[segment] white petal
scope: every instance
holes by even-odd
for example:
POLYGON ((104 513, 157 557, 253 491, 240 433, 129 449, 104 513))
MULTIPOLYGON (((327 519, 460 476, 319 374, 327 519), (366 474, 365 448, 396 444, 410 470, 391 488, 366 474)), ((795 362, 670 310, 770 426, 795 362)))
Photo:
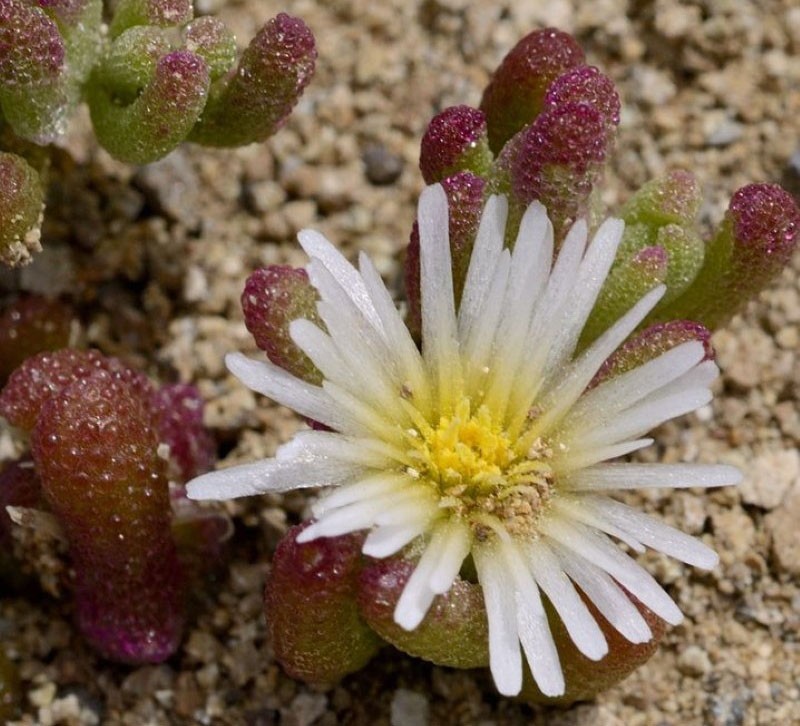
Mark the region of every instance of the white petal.
POLYGON ((398 507, 408 501, 420 498, 416 490, 394 490, 381 495, 323 512, 320 518, 302 532, 297 538, 297 542, 307 542, 320 537, 332 537, 370 528, 375 524, 377 516, 388 507, 398 507))
POLYGON ((426 525, 433 520, 438 512, 438 501, 430 492, 423 490, 418 497, 380 512, 375 518, 375 524, 380 526, 409 525, 418 522, 426 525))
POLYGON ((489 637, 490 669, 496 686, 501 695, 512 696, 518 695, 522 686, 522 662, 517 624, 516 604, 514 590, 507 570, 502 565, 503 559, 496 545, 475 546, 472 553, 478 576, 483 592, 487 614, 489 637))
POLYGON ((300 318, 291 322, 289 328, 290 337, 293 341, 312 361, 326 379, 339 380, 346 380, 350 371, 341 357, 337 348, 329 335, 314 323, 306 319, 300 318))
POLYGON ((310 258, 319 260, 348 294, 349 298, 360 309, 363 314, 378 330, 382 325, 373 307, 361 278, 357 271, 323 235, 311 229, 303 229, 298 234, 298 239, 301 245, 310 258))
POLYGON ((443 594, 449 590, 459 571, 464 560, 470 552, 471 538, 467 527, 457 522, 451 522, 436 529, 437 533, 442 531, 442 541, 436 545, 441 549, 438 562, 430 577, 430 587, 436 594, 443 594))
POLYGON ((373 312, 378 321, 377 325, 364 314, 352 301, 348 293, 325 267, 315 259, 309 264, 309 270, 314 276, 321 299, 317 304, 317 309, 334 343, 346 353, 355 350, 360 357, 366 353, 379 364, 384 364, 384 370, 379 369, 378 374, 388 374, 393 363, 392 352, 384 333, 377 312, 373 312))
POLYGON ((568 520, 582 523, 599 530, 603 531, 625 543, 635 551, 641 553, 645 552, 645 546, 625 530, 614 526, 606 519, 602 518, 588 502, 589 497, 584 496, 577 498, 562 495, 553 505, 553 510, 557 515, 568 520))
POLYGON ((423 357, 437 385, 438 396, 446 411, 454 405, 459 382, 454 374, 459 362, 449 234, 449 215, 447 197, 441 185, 434 185, 426 188, 421 195, 418 208, 418 219, 420 240, 421 294, 423 357))
POLYGON ((519 638, 533 677, 541 692, 548 696, 561 696, 565 689, 565 681, 558 654, 537 585, 516 544, 512 542, 501 542, 499 546, 508 571, 513 579, 518 633, 519 638))
POLYGON ((268 459, 203 474, 187 483, 187 496, 192 499, 227 499, 271 492, 276 493, 295 489, 336 484, 362 474, 364 469, 345 462, 319 461, 314 462, 302 461, 278 461, 274 459, 268 459))
POLYGON ((575 491, 585 491, 619 489, 658 488, 718 487, 738 484, 742 478, 741 473, 735 467, 724 465, 696 464, 656 464, 619 463, 599 465, 574 471, 559 481, 560 485, 575 491))
POLYGON ((580 651, 591 660, 599 660, 608 653, 608 645, 600 627, 566 575, 561 564, 548 546, 541 540, 530 545, 527 561, 535 580, 545 593, 563 622, 571 638, 580 651))
POLYGON ((431 394, 421 355, 380 276, 372 263, 362 252, 359 258, 362 276, 369 295, 386 331, 386 337, 391 345, 399 366, 404 374, 406 387, 415 406, 425 415, 430 415, 431 394))
POLYGON ((278 460, 294 459, 308 461, 323 459, 348 463, 361 467, 390 470, 406 465, 406 458, 403 451, 380 439, 350 437, 334 432, 304 430, 296 433, 293 439, 279 447, 275 455, 278 460))
POLYGON ((325 324, 341 364, 335 373, 336 377, 326 376, 327 379, 343 388, 348 389, 376 408, 382 409, 385 415, 397 421, 404 421, 406 417, 405 410, 401 404, 400 394, 404 381, 396 369, 396 355, 383 338, 383 334, 375 329, 350 302, 346 294, 325 269, 321 268, 318 274, 323 299, 317 306, 320 316, 325 324))
POLYGON ((395 525, 376 527, 366 538, 362 550, 365 555, 377 558, 384 558, 395 554, 425 531, 427 524, 418 522, 410 525, 395 525))
POLYGON ((649 438, 643 438, 610 445, 595 447, 570 446, 558 441, 554 447, 555 454, 551 464, 556 472, 561 476, 601 462, 616 458, 646 447, 652 444, 655 439, 649 438))
POLYGON ((680 377, 699 363, 705 354, 704 346, 696 341, 691 341, 675 347, 654 359, 629 371, 602 383, 582 396, 568 414, 564 422, 565 428, 590 422, 589 426, 596 425, 599 421, 610 420, 619 412, 633 405, 671 381, 680 377))
POLYGON ((553 228, 542 205, 536 201, 527 208, 522 219, 510 262, 510 273, 502 309, 513 313, 502 316, 495 337, 494 354, 490 366, 492 370, 491 385, 487 398, 498 417, 502 416, 526 353, 527 333, 534 313, 547 281, 553 253, 553 228))
POLYGON ((293 376, 281 368, 271 363, 253 360, 239 353, 228 353, 225 358, 226 364, 231 373, 250 389, 268 397, 280 404, 288 407, 300 414, 337 430, 342 430, 345 426, 346 419, 341 415, 334 403, 322 388, 307 383, 293 376))
POLYGON ((647 643, 652 637, 652 633, 645 619, 630 599, 608 574, 554 541, 547 539, 547 543, 557 556, 565 572, 581 589, 586 596, 613 627, 632 643, 647 643))
POLYGON ((683 389, 699 387, 706 388, 710 386, 719 376, 719 369, 714 361, 703 361, 680 377, 670 382, 658 391, 658 394, 664 396, 683 389))
POLYGON ((387 493, 407 489, 415 485, 414 481, 406 475, 382 471, 356 481, 340 486, 326 494, 311 507, 315 517, 319 518, 326 512, 387 493))
MULTIPOLYGON (((470 390, 481 390, 479 382, 487 376, 487 370, 498 329, 503 313, 504 295, 510 270, 511 256, 507 249, 500 254, 490 290, 466 340, 462 341, 464 352, 463 356, 468 365, 470 390)), ((489 375, 497 375, 496 371, 489 370, 489 375)))
POLYGON ((588 432, 573 432, 574 440, 582 446, 590 447, 608 445, 639 436, 653 429, 664 422, 693 411, 711 401, 712 395, 709 389, 697 388, 678 392, 664 398, 650 398, 621 413, 613 420, 598 428, 594 428, 588 432))
POLYGON ((624 229, 624 223, 620 219, 610 218, 605 220, 596 233, 582 261, 572 284, 571 294, 563 306, 558 325, 554 328, 552 324, 549 328, 551 335, 550 350, 542 376, 547 380, 564 365, 572 357, 581 332, 589 316, 614 260, 624 229))
POLYGON ((489 290, 499 256, 503 249, 507 214, 507 201, 505 197, 491 196, 485 205, 473 249, 458 312, 459 339, 465 340, 489 290))
MULTIPOLYGON (((585 506, 592 509, 610 525, 629 533, 643 544, 689 564, 707 570, 715 567, 719 561, 719 556, 702 542, 648 515, 607 497, 595 496, 585 496, 585 506)), ((609 531, 605 526, 601 529, 609 531)))
MULTIPOLYGON (((542 373, 550 352, 550 342, 555 332, 562 323, 560 313, 567 301, 574 283, 587 240, 587 229, 585 221, 581 220, 573 225, 567 234, 548 280, 546 289, 537 303, 525 341, 526 358, 518 373, 513 398, 513 420, 517 422, 525 420, 528 412, 544 381, 542 373)), ((513 423, 512 427, 516 428, 519 424, 513 423)))
POLYGON ((298 535, 298 542, 302 543, 309 542, 320 537, 334 537, 370 528, 373 524, 375 515, 384 505, 378 498, 356 502, 346 506, 323 512, 319 519, 314 522, 298 535))
POLYGON ((639 600, 663 619, 675 626, 682 621, 682 614, 670 597, 658 584, 650 574, 616 547, 603 535, 577 523, 570 523, 554 517, 542 522, 541 528, 545 534, 573 552, 606 571, 639 600))
POLYGON ((545 288, 548 279, 553 257, 553 227, 547 215, 546 209, 538 202, 533 202, 527 209, 522 218, 513 250, 513 272, 510 286, 511 300, 520 305, 533 305, 545 288))
POLYGON ((627 338, 652 309, 664 294, 666 288, 662 285, 648 293, 623 316, 607 330, 572 364, 568 367, 542 401, 541 405, 545 412, 536 420, 533 428, 542 433, 556 425, 574 404, 600 367, 616 348, 627 338))
POLYGON ((402 435, 403 427, 396 422, 384 416, 384 411, 366 402, 356 394, 330 381, 323 381, 323 390, 336 407, 337 413, 343 421, 336 429, 344 433, 359 437, 382 439, 387 442, 396 443, 402 442, 402 435))
POLYGON ((436 594, 431 585, 431 577, 439 563, 441 555, 442 534, 439 527, 433 534, 431 539, 399 598, 394 613, 394 619, 396 623, 406 630, 410 631, 416 628, 424 618, 436 594))

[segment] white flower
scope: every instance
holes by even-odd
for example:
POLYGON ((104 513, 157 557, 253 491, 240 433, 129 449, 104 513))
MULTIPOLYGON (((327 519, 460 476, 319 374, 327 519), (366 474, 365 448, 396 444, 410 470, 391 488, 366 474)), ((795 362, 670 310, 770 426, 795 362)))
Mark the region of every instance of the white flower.
POLYGON ((271 459, 207 474, 188 484, 191 498, 226 498, 318 486, 333 487, 314 507, 316 521, 299 536, 300 542, 368 529, 363 552, 377 559, 393 555, 419 537, 425 549, 397 604, 393 618, 408 631, 420 624, 436 595, 448 592, 468 555, 472 557, 484 595, 488 618, 491 673, 501 694, 514 695, 520 692, 523 672, 520 644, 539 689, 551 697, 564 693, 564 677, 540 595, 546 594, 576 645, 589 659, 600 660, 609 650, 604 635, 575 588, 576 584, 618 632, 635 644, 649 641, 651 630, 620 585, 670 624, 683 618, 674 602, 645 570, 611 542, 614 537, 638 552, 648 546, 701 568, 714 568, 718 558, 706 545, 607 496, 612 489, 729 485, 739 481, 738 470, 722 465, 607 463, 653 442, 643 436, 653 427, 708 403, 717 369, 698 342, 687 342, 630 371, 586 390, 599 368, 641 322, 663 294, 663 285, 647 294, 586 350, 575 356, 578 338, 613 262, 624 227, 620 219, 603 222, 587 249, 587 225, 581 220, 571 228, 552 267, 553 231, 543 206, 534 202, 523 217, 513 253, 503 247, 507 207, 502 197, 491 197, 484 210, 458 311, 454 302, 446 196, 439 185, 427 188, 420 199, 422 353, 418 350, 372 263, 362 253, 357 271, 318 233, 304 230, 298 238, 310 258, 308 273, 321 298, 317 308, 328 332, 301 318, 290 325, 291 337, 325 376, 321 387, 301 381, 277 366, 230 353, 226 365, 244 384, 332 430, 300 432, 271 459))

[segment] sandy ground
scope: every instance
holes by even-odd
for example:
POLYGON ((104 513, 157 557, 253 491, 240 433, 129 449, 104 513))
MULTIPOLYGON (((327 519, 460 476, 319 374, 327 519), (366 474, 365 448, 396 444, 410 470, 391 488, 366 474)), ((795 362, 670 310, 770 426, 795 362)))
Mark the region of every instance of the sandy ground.
MULTIPOLYGON (((140 364, 156 378, 197 382, 209 402, 206 415, 229 462, 267 455, 299 425, 290 413, 250 394, 224 371, 222 357, 228 350, 254 351, 237 302, 248 272, 266 263, 304 263, 293 235, 312 225, 349 252, 366 249, 388 281, 395 283, 422 181, 417 166, 419 140, 431 115, 450 104, 477 104, 489 73, 518 39, 535 27, 552 24, 575 33, 590 58, 618 83, 624 107, 616 156, 605 183, 605 200, 612 210, 642 182, 672 168, 688 168, 700 178, 705 195, 701 221, 708 227, 720 219, 731 193, 749 181, 780 181, 800 191, 800 7, 792 0, 645 1, 508 0, 504 2, 331 0, 198 0, 203 11, 218 13, 243 40, 281 9, 303 17, 316 33, 320 55, 316 77, 285 129, 267 143, 229 152, 185 147, 160 163, 139 171, 117 163, 94 147, 84 119, 78 118, 65 145, 77 163, 63 162, 55 179, 45 232, 46 253, 19 275, 0 274, 0 290, 37 289, 64 293, 79 309, 87 343, 140 364)), ((24 724, 392 724, 717 725, 800 723, 800 456, 800 296, 800 254, 782 277, 714 338, 723 375, 712 406, 661 428, 649 457, 734 463, 744 469, 745 483, 736 490, 638 495, 630 499, 712 544, 721 553, 721 566, 705 575, 657 556, 645 560, 687 615, 648 664, 597 700, 562 711, 531 708, 497 697, 486 674, 438 669, 386 649, 363 671, 330 690, 312 690, 287 678, 272 659, 260 608, 263 577, 280 532, 304 513, 305 496, 268 497, 225 505, 237 521, 229 572, 208 594, 178 653, 166 664, 132 670, 96 659, 72 629, 68 602, 41 595, 37 600, 0 598, 0 639, 21 672, 26 691, 24 724)))

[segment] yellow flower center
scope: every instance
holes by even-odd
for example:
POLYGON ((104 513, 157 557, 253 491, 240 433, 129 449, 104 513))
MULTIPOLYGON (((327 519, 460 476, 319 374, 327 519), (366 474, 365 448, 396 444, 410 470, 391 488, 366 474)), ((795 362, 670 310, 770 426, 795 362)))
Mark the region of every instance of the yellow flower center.
POLYGON ((484 403, 473 413, 470 398, 463 397, 451 416, 441 416, 436 427, 423 420, 418 420, 416 427, 408 432, 409 454, 415 465, 408 471, 414 476, 430 484, 438 495, 440 507, 469 524, 478 539, 487 536, 487 524, 494 520, 510 533, 530 533, 539 515, 550 497, 553 473, 548 461, 552 451, 539 439, 525 450, 519 450, 523 442, 512 440, 484 403))

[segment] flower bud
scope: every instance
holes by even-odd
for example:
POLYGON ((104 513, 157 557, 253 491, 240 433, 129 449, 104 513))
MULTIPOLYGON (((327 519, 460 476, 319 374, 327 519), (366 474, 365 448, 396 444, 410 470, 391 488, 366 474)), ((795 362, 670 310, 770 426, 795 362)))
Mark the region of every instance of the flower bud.
POLYGON ((530 203, 537 200, 545 206, 559 240, 570 224, 577 219, 588 215, 590 195, 594 185, 600 176, 607 149, 606 123, 603 114, 590 104, 580 102, 565 104, 544 112, 522 133, 518 142, 504 150, 501 160, 509 153, 513 153, 508 162, 512 194, 517 207, 525 208, 530 203))
POLYGON ((697 341, 703 344, 705 351, 704 360, 710 361, 716 359, 710 340, 711 332, 701 324, 690 320, 675 320, 667 323, 658 323, 646 328, 629 339, 604 363, 592 381, 590 387, 593 387, 604 381, 636 368, 685 342, 697 341))

